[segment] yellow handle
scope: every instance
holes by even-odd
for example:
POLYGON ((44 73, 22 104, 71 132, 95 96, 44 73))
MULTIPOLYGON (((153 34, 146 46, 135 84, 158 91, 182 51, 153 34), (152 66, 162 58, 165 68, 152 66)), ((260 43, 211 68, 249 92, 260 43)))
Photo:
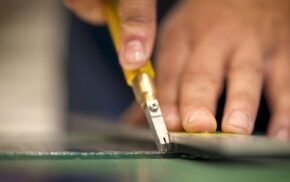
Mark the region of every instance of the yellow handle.
MULTIPOLYGON (((117 14, 117 1, 115 0, 107 0, 106 3, 105 11, 107 20, 107 24, 116 50, 117 52, 119 51, 120 43, 120 25, 119 18, 117 14)), ((145 64, 141 68, 134 70, 129 70, 123 69, 123 71, 127 84, 131 86, 133 81, 136 77, 137 76, 142 73, 147 73, 152 79, 155 76, 153 67, 150 60, 147 60, 145 64)))

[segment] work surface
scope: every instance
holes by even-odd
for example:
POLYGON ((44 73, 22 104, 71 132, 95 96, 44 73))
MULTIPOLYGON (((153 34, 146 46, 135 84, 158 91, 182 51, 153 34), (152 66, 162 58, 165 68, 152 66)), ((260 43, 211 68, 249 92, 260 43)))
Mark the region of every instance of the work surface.
POLYGON ((198 160, 194 159, 190 160, 180 159, 152 159, 144 157, 144 159, 106 159, 102 160, 98 159, 82 160, 65 160, 61 159, 53 160, 46 160, 42 159, 34 160, 1 161, 0 174, 0 180, 7 179, 14 179, 14 181, 87 181, 193 181, 197 182, 212 181, 233 181, 237 182, 254 181, 261 181, 265 182, 270 181, 289 181, 290 177, 290 162, 283 160, 267 160, 263 159, 255 160, 233 161, 198 160))
MULTIPOLYGON (((80 125, 76 124, 72 128, 70 132, 56 135, 56 134, 32 136, 25 135, 8 137, 3 134, 0 137, 0 181, 105 181, 198 181, 286 181, 290 181, 290 158, 236 158, 232 159, 218 158, 202 158, 198 155, 186 155, 178 153, 161 153, 157 151, 155 146, 151 139, 147 137, 145 133, 139 132, 140 139, 133 138, 127 133, 126 137, 121 137, 123 132, 128 132, 125 130, 117 130, 112 129, 108 130, 107 126, 87 127, 86 122, 80 125)), ((131 136, 136 136, 133 131, 131 136)))

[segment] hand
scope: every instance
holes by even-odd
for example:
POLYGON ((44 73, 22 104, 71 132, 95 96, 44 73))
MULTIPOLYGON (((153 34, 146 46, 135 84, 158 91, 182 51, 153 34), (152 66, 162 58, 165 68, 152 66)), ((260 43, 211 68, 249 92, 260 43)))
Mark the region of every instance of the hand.
POLYGON ((230 0, 213 1, 209 0, 191 0, 181 2, 170 14, 165 21, 160 32, 157 61, 157 89, 168 129, 175 131, 184 130, 188 132, 214 132, 217 126, 215 116, 217 102, 223 87, 224 80, 226 79, 227 87, 226 103, 222 123, 222 130, 226 132, 244 134, 251 134, 253 130, 263 85, 265 83, 266 90, 272 113, 272 118, 267 134, 283 139, 290 139, 290 23, 290 1, 260 0, 246 0, 242 1, 230 0))
MULTIPOLYGON (((152 47, 154 43, 156 28, 156 4, 155 0, 119 0, 118 9, 121 25, 121 40, 120 51, 118 51, 119 61, 122 67, 128 69, 135 69, 140 67, 144 65, 145 61, 150 57, 152 51, 152 47)), ((101 25, 105 23, 104 6, 105 0, 64 0, 65 5, 86 22, 97 25, 101 25)))
MULTIPOLYGON (((157 63, 157 89, 168 129, 172 131, 203 132, 213 132, 217 129, 215 115, 218 99, 223 87, 224 79, 227 83, 227 96, 222 125, 222 130, 226 132, 244 134, 251 134, 254 126, 258 107, 263 85, 265 86, 272 113, 272 116, 268 131, 268 135, 284 139, 290 139, 290 55, 289 50, 290 46, 289 1, 259 0, 246 0, 242 1, 228 0, 216 1, 204 0, 181 1, 163 23, 159 36, 157 63)), ((140 115, 136 113, 136 106, 132 106, 124 115, 126 120, 135 119, 132 115, 138 115, 137 119, 141 122, 140 115)), ((137 120, 132 122, 136 124, 137 120)))

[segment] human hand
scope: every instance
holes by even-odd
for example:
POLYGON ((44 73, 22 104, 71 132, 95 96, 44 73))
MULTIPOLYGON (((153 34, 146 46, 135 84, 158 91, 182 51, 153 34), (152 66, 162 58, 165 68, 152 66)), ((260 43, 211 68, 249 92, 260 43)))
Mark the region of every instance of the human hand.
MULTIPOLYGON (((147 59, 151 56, 152 48, 154 43, 156 28, 156 4, 155 0, 118 0, 118 11, 120 19, 121 26, 120 39, 120 49, 118 52, 119 62, 123 68, 130 69, 135 69, 143 66, 147 59)), ((96 25, 101 25, 105 23, 104 6, 105 0, 64 0, 65 5, 70 9, 77 15, 82 19, 87 22, 96 25)))
POLYGON ((253 130, 262 90, 264 83, 271 108, 272 116, 268 131, 269 135, 284 139, 290 139, 290 27, 290 1, 258 0, 246 0, 242 1, 230 0, 213 1, 209 0, 191 0, 181 2, 169 15, 163 24, 159 36, 157 63, 157 89, 168 129, 175 131, 184 130, 188 132, 214 132, 217 126, 215 116, 218 99, 223 88, 223 83, 226 78, 227 90, 226 103, 222 123, 222 130, 226 132, 244 134, 251 134, 253 130))

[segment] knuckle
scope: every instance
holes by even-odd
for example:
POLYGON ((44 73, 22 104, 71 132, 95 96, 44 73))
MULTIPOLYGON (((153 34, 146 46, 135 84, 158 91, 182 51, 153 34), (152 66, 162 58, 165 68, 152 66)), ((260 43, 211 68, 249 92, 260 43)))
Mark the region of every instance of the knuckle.
POLYGON ((250 108, 254 108, 258 106, 259 101, 259 97, 257 97, 249 92, 238 91, 240 92, 231 93, 229 96, 229 100, 232 100, 234 106, 235 105, 239 105, 239 107, 246 108, 248 109, 246 110, 253 110, 250 108))
POLYGON ((157 80, 157 84, 161 86, 171 84, 177 82, 177 75, 173 74, 171 74, 173 73, 169 71, 165 71, 161 74, 158 74, 157 78, 156 82, 157 80))
POLYGON ((262 64, 259 60, 251 59, 243 59, 245 60, 240 60, 230 66, 229 71, 230 73, 243 72, 247 72, 249 74, 258 75, 262 75, 264 72, 264 64, 262 64))
POLYGON ((122 0, 124 1, 120 3, 120 12, 119 10, 120 15, 120 19, 122 24, 129 25, 145 25, 154 24, 155 22, 156 16, 154 11, 152 11, 152 6, 155 6, 153 2, 152 4, 152 1, 138 1, 130 2, 126 0, 122 0))
POLYGON ((184 74, 182 78, 182 86, 193 85, 194 85, 194 92, 206 93, 213 92, 215 93, 215 95, 219 93, 218 91, 221 84, 221 82, 219 78, 215 77, 211 74, 206 72, 207 71, 189 71, 184 74))
POLYGON ((153 17, 141 15, 137 13, 133 13, 129 15, 121 18, 121 22, 126 25, 130 26, 137 25, 145 25, 152 24, 154 23, 154 19, 153 17))

